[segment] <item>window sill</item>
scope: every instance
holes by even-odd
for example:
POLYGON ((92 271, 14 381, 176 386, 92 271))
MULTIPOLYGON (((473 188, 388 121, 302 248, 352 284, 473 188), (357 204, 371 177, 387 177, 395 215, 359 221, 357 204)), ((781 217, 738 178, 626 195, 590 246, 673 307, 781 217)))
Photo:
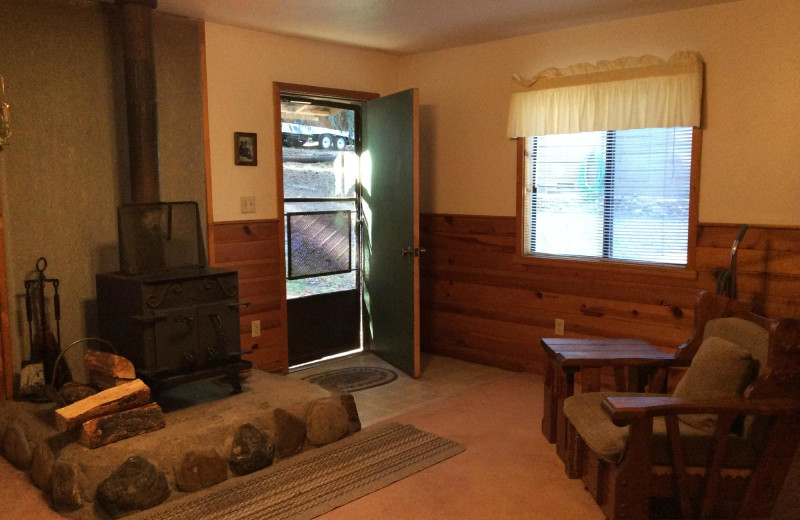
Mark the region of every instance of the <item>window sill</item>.
POLYGON ((573 258, 568 259, 549 256, 528 256, 517 253, 513 256, 515 262, 526 265, 557 268, 569 270, 594 271, 598 273, 633 275, 652 277, 660 277, 672 279, 696 280, 698 275, 696 270, 685 267, 672 267, 661 265, 646 265, 630 262, 612 261, 590 258, 583 259, 573 258))

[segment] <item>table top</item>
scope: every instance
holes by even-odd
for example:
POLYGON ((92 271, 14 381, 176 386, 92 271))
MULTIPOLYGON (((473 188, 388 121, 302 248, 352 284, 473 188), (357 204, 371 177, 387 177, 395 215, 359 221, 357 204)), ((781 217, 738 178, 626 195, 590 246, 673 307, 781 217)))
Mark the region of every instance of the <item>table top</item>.
POLYGON ((565 338, 541 338, 541 344, 546 353, 557 363, 563 367, 570 367, 635 366, 665 366, 675 361, 674 354, 664 352, 648 342, 638 339, 609 339, 565 338))

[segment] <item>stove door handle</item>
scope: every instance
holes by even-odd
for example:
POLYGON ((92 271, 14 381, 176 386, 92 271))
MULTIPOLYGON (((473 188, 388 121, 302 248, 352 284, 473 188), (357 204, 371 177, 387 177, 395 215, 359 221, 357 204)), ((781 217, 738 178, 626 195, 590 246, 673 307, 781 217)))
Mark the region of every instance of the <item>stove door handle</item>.
POLYGON ((230 303, 229 302, 228 307, 232 309, 238 307, 249 307, 251 304, 251 302, 237 302, 235 303, 230 303))
POLYGON ((189 323, 195 320, 195 318, 191 316, 186 315, 182 315, 180 316, 176 316, 172 319, 177 322, 185 322, 189 323))

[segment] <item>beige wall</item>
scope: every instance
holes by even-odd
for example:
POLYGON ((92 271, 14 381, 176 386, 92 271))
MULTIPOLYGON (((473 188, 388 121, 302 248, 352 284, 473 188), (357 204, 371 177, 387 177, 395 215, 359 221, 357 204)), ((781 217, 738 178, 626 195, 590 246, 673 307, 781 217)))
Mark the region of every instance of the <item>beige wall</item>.
POLYGON ((651 54, 665 58, 681 48, 698 51, 707 64, 700 206, 700 221, 757 224, 800 225, 800 18, 800 3, 793 0, 749 0, 509 39, 497 42, 403 57, 400 87, 419 86, 422 117, 421 198, 423 212, 489 215, 513 215, 515 210, 515 142, 505 137, 511 74, 532 75, 544 68, 635 55, 651 54))
POLYGON ((396 90, 399 58, 389 54, 327 44, 207 23, 206 28, 206 46, 213 205, 213 217, 216 222, 239 220, 277 218, 273 99, 272 82, 303 84, 322 87, 389 94, 396 90), (258 133, 258 166, 234 166, 233 134, 237 131, 258 133), (256 214, 240 214, 240 197, 255 196, 256 214))
MULTIPOLYGON (((23 2, 0 2, 0 72, 5 80, 13 133, 9 144, 0 151, 0 175, 13 361, 16 368, 28 356, 29 346, 24 297, 24 280, 35 275, 34 267, 39 256, 48 258, 47 275, 60 280, 62 346, 96 332, 95 273, 119 270, 116 211, 119 204, 130 201, 122 52, 110 5, 40 0, 23 2)), ((159 129, 162 199, 167 200, 198 200, 205 221, 205 171, 198 22, 159 14, 153 18, 159 105, 159 129)), ((81 349, 75 348, 67 357, 77 376, 80 372, 81 349)))

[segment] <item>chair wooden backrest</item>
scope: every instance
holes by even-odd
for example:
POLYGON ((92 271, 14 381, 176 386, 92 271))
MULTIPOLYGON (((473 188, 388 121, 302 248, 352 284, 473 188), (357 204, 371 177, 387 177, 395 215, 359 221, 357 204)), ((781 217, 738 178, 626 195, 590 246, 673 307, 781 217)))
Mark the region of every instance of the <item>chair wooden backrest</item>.
POLYGON ((727 317, 737 317, 751 322, 765 329, 769 330, 771 323, 770 319, 753 313, 749 304, 706 291, 702 291, 698 295, 695 302, 694 317, 694 323, 692 335, 684 344, 678 347, 675 357, 679 365, 688 366, 705 338, 706 327, 709 321, 727 317))

